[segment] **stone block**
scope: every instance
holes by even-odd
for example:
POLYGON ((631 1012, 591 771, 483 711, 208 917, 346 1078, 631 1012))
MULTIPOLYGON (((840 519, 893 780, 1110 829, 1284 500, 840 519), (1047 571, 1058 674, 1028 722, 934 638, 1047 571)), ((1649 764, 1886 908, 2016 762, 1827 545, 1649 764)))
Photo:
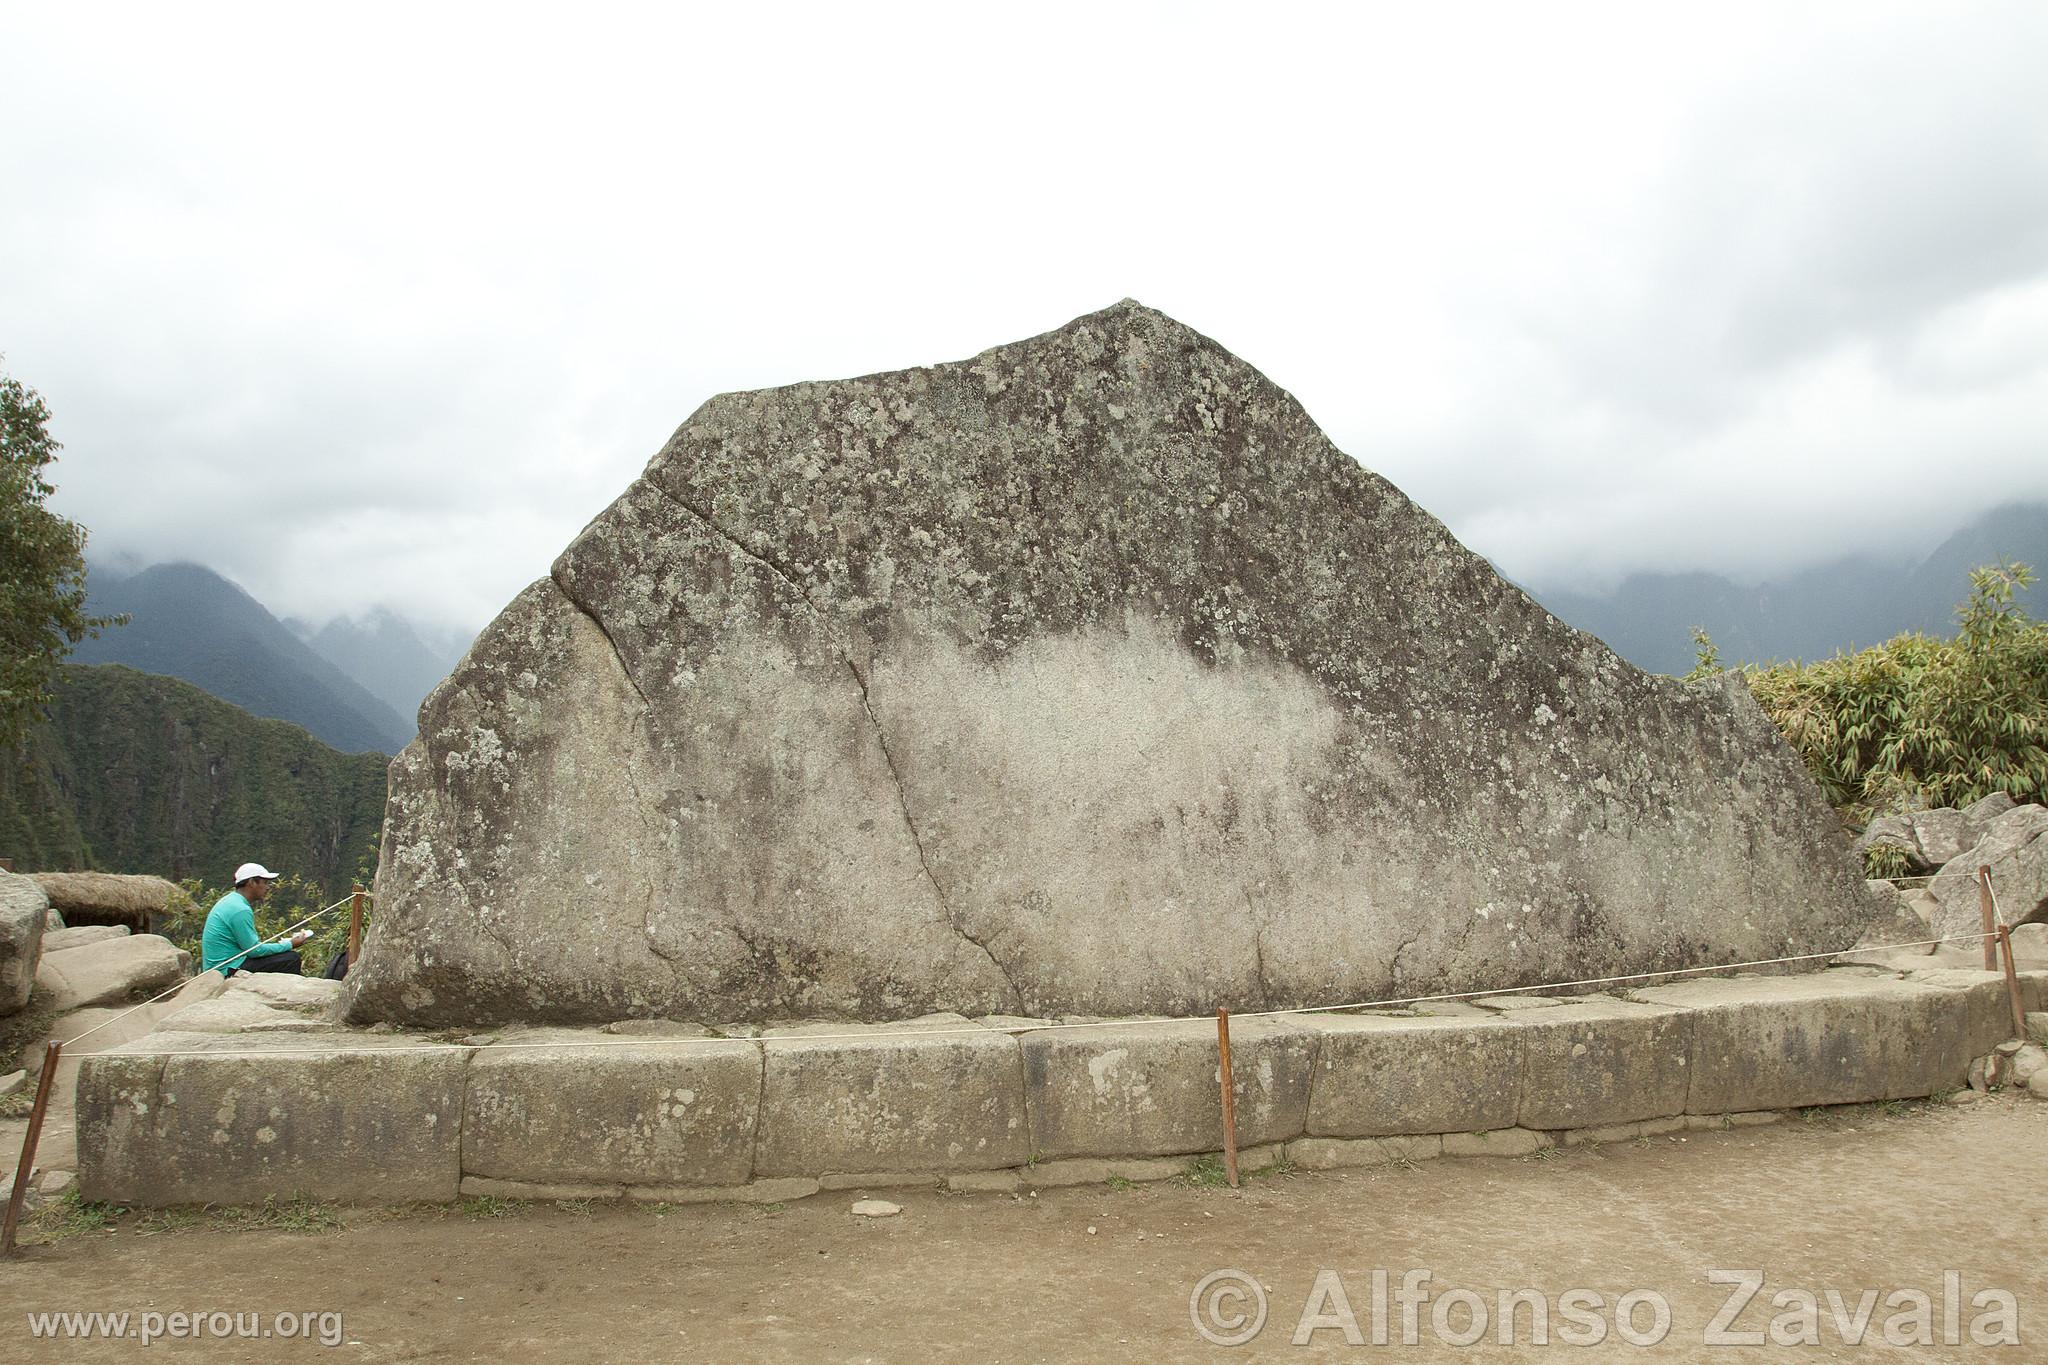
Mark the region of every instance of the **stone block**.
POLYGON ((691 1204, 728 1202, 758 1205, 791 1201, 815 1195, 822 1188, 819 1179, 803 1177, 784 1177, 759 1180, 732 1187, 690 1186, 629 1186, 625 1188, 625 1197, 640 1202, 691 1204))
POLYGON ((460 1179, 459 1192, 463 1198, 491 1197, 505 1199, 539 1201, 601 1199, 609 1200, 624 1197, 624 1186, 612 1184, 539 1183, 491 1179, 465 1175, 460 1179))
POLYGON ((762 1086, 762 1051, 756 1042, 649 1038, 628 1043, 592 1032, 552 1030, 542 1034, 514 1034, 475 1054, 469 1064, 462 1139, 463 1173, 502 1180, 630 1185, 738 1186, 749 1179, 762 1086), (544 1047, 518 1047, 520 1041, 550 1044, 544 1047), (579 1046, 601 1036, 604 1044, 579 1046))
POLYGON ((1110 1162, 1099 1158, 1074 1158, 1039 1162, 1028 1165, 1019 1172, 1021 1185, 1034 1189, 1067 1187, 1076 1185, 1106 1183, 1111 1177, 1110 1162))
POLYGON ((1637 993, 1641 999, 1695 1011, 1687 1113, 1711 1114, 1861 1102, 1924 1095, 1960 1082, 1972 1057, 1967 1045, 1980 1024, 1971 1017, 1980 1006, 1974 997, 1956 991, 1851 969, 1797 976, 1722 978, 1646 988, 1637 993))
POLYGON ((945 1177, 946 1188, 958 1192, 981 1193, 1015 1193, 1022 1189, 1022 1177, 1019 1171, 1012 1169, 983 1171, 953 1172, 945 1177))
POLYGON ((288 1039, 256 1041, 208 1034, 158 1033, 121 1049, 86 1059, 78 1080, 77 1139, 84 1197, 148 1206, 208 1202, 251 1203, 301 1192, 325 1199, 362 1203, 452 1200, 458 1191, 465 1054, 456 1050, 422 1051, 400 1040, 358 1037, 314 1055, 288 1039))
POLYGON ((1548 1130, 1597 1127, 1685 1113, 1692 1026, 1690 1014, 1670 1007, 1603 997, 1569 1001, 1550 1009, 1518 1011, 1507 1017, 1523 1033, 1519 1125, 1527 1129, 1548 1130))
POLYGON ((1307 1015, 1299 1018, 1322 1035, 1305 1134, 1320 1137, 1371 1137, 1513 1127, 1518 1123, 1521 1098, 1523 1044, 1529 1033, 1510 1016, 1471 1009, 1423 1016, 1307 1015))
POLYGON ((1443 1155, 1448 1156, 1525 1156, 1556 1145, 1553 1135, 1517 1127, 1505 1129, 1466 1133, 1448 1133, 1443 1135, 1443 1155))
POLYGON ((1303 1170, 1322 1170, 1395 1164, 1437 1158, 1443 1154, 1442 1137, 1433 1135, 1359 1139, 1299 1138, 1286 1144, 1286 1157, 1303 1170))
MULTIPOLYGON (((1209 1022, 1172 1022, 1026 1033, 1020 1039, 1029 1094, 1032 1150, 1040 1158, 1154 1156, 1217 1151, 1222 1146, 1222 1105, 1216 1028, 1209 1022)), ((1237 1138, 1241 1147, 1286 1140, 1302 1133, 1314 1071, 1318 1032, 1289 1018, 1232 1020, 1233 1085, 1237 1138)))
POLYGON ((1023 1063, 1017 1039, 950 1015, 878 1026, 839 1024, 767 1030, 763 1036, 765 1070, 754 1168, 756 1177, 919 1170, 951 1172, 1017 1166, 1029 1157, 1023 1063))
POLYGON ((875 1189, 923 1187, 937 1187, 943 1183, 944 1177, 937 1172, 885 1172, 858 1174, 828 1174, 818 1177, 819 1189, 829 1191, 855 1191, 875 1189))

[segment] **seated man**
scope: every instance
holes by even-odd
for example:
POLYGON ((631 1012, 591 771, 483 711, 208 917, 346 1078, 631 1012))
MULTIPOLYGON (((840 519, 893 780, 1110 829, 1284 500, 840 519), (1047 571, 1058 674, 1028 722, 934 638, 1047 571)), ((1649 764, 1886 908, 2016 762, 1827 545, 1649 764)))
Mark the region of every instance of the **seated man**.
POLYGON ((256 931, 252 904, 266 900, 277 875, 256 863, 245 863, 235 872, 235 889, 221 898, 209 910, 202 936, 202 970, 220 970, 225 977, 238 971, 302 974, 302 962, 295 949, 312 936, 310 930, 300 930, 287 941, 260 942, 256 931))

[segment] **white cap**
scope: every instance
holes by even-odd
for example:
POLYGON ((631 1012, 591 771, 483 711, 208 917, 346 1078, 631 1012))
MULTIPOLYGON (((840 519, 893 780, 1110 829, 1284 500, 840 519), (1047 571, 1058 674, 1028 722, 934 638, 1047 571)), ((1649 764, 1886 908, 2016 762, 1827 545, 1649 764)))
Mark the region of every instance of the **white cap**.
POLYGON ((238 867, 234 875, 234 884, 238 885, 247 880, 254 878, 273 880, 278 879, 278 874, 267 869, 260 863, 249 862, 238 867))

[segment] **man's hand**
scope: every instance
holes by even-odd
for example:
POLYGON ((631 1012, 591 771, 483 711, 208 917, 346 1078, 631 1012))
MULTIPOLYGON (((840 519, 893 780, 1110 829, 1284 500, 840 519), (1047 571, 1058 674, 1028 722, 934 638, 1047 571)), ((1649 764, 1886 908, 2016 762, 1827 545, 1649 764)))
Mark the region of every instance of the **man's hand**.
POLYGON ((310 940, 313 936, 312 931, 303 929, 291 934, 289 941, 291 947, 296 948, 310 940))

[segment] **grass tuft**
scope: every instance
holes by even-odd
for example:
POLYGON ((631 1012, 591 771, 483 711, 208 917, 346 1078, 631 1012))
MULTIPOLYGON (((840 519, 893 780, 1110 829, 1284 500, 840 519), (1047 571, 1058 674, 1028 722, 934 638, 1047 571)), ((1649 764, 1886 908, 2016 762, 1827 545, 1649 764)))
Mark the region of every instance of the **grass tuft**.
POLYGON ((40 1208, 30 1216, 29 1223, 42 1241, 53 1242, 90 1232, 111 1230, 117 1217, 127 1210, 109 1203, 84 1200, 75 1187, 66 1191, 59 1199, 40 1208))

